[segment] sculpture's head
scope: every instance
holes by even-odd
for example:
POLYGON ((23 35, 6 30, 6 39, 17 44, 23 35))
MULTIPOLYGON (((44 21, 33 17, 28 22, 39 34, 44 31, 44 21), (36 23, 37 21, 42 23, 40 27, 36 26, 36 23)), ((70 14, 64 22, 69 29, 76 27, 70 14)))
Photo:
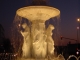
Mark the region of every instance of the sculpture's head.
POLYGON ((51 30, 55 29, 53 25, 50 24, 49 27, 51 30))
POLYGON ((25 24, 24 22, 22 25, 22 29, 23 27, 25 29, 27 26, 26 22, 25 24))

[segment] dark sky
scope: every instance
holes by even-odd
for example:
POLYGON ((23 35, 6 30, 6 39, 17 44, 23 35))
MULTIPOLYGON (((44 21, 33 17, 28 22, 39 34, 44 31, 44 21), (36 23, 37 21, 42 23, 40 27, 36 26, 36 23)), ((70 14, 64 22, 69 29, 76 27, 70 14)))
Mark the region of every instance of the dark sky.
MULTIPOLYGON (((79 10, 80 9, 79 4, 80 4, 79 0, 52 0, 52 2, 50 2, 52 6, 57 7, 61 12, 61 32, 62 36, 74 39, 77 39, 77 28, 76 28, 78 24, 77 22, 77 18, 78 18, 80 13, 79 10)), ((72 40, 65 39, 64 38, 62 42, 64 45, 66 41, 67 43, 66 44, 70 41, 72 40)), ((75 44, 75 41, 72 41, 72 44, 74 42, 75 44)))
MULTIPOLYGON (((80 10, 79 12, 80 8, 79 6, 80 2, 79 0, 48 0, 48 4, 53 7, 55 7, 59 9, 61 13, 60 15, 61 17, 60 18, 61 20, 60 25, 61 23, 60 28, 61 28, 60 32, 62 36, 74 39, 76 39, 77 35, 77 29, 76 28, 78 24, 76 20, 77 20, 77 19, 80 15, 80 10)), ((27 6, 30 2, 30 0, 29 1, 27 0, 0 0, 0 24, 2 24, 3 28, 4 26, 5 32, 6 37, 10 37, 6 34, 9 34, 10 32, 11 25, 13 22, 16 12, 16 10, 22 7, 27 6)), ((69 42, 70 40, 65 39, 61 42, 63 42, 64 45, 66 43, 64 42, 69 42)), ((74 43, 76 42, 74 41, 73 41, 74 43)))

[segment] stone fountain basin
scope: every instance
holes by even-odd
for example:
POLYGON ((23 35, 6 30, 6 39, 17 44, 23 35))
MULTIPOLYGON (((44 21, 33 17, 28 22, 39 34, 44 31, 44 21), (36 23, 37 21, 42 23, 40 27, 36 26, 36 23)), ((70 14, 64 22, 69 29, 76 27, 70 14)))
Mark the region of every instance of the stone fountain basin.
POLYGON ((31 21, 38 20, 40 20, 41 22, 41 20, 44 21, 45 21, 53 17, 55 17, 59 15, 60 15, 60 11, 57 9, 53 7, 45 6, 27 6, 29 7, 25 7, 18 9, 16 13, 18 14, 16 15, 20 15, 19 16, 27 19, 31 21))

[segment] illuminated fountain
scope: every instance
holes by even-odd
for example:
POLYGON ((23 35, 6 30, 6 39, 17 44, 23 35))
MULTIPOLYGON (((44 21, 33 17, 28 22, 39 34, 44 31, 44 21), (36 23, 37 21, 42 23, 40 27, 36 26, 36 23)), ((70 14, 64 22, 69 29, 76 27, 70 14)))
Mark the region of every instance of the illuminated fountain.
POLYGON ((18 25, 17 23, 17 27, 22 29, 18 30, 22 36, 23 38, 22 51, 22 55, 20 59, 22 60, 26 60, 29 59, 27 60, 32 59, 49 59, 50 60, 50 57, 52 59, 51 55, 52 56, 54 56, 54 48, 55 50, 54 45, 54 41, 52 37, 53 34, 52 31, 53 30, 56 28, 52 25, 50 23, 46 29, 45 22, 51 18, 53 18, 60 15, 60 11, 57 9, 52 7, 46 6, 27 6, 29 7, 24 7, 17 10, 16 15, 17 13, 17 16, 21 17, 19 18, 18 18, 14 21, 20 21, 18 25), (20 22, 24 19, 21 18, 24 18, 28 20, 29 23, 30 21, 30 25, 29 26, 26 22, 22 23, 20 22))

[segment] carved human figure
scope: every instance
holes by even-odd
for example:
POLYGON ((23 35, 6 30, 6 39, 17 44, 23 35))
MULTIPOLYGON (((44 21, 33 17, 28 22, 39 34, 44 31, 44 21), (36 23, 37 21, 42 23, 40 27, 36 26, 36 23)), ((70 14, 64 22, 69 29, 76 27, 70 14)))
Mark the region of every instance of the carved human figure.
POLYGON ((54 53, 54 40, 52 38, 52 33, 53 35, 52 30, 54 30, 54 26, 50 24, 46 30, 47 38, 47 44, 48 48, 47 46, 48 50, 48 54, 51 55, 55 54, 54 53))
POLYGON ((30 38, 30 30, 27 24, 25 22, 24 24, 23 22, 22 27, 24 30, 25 31, 20 31, 20 32, 22 35, 24 40, 22 48, 22 56, 25 58, 29 58, 30 56, 30 47, 31 43, 30 38))
POLYGON ((32 31, 35 31, 33 32, 32 33, 33 37, 33 41, 32 44, 33 42, 33 47, 34 57, 37 58, 45 58, 47 53, 47 44, 46 39, 45 28, 45 24, 43 23, 36 23, 35 25, 35 23, 31 26, 34 26, 32 27, 32 31))

